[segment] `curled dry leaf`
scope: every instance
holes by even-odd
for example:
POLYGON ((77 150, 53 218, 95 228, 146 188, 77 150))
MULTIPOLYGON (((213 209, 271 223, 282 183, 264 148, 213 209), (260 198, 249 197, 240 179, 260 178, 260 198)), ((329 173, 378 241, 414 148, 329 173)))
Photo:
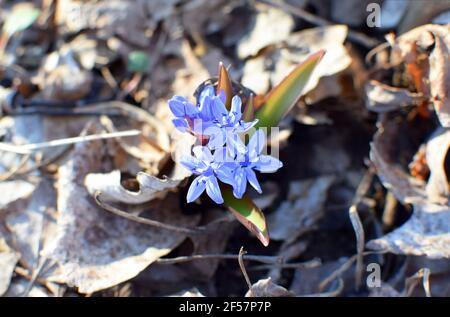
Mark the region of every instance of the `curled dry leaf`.
MULTIPOLYGON (((104 150, 101 141, 77 144, 68 161, 59 167, 57 184, 58 202, 57 206, 60 214, 57 222, 58 230, 52 246, 45 252, 48 257, 57 263, 57 267, 47 279, 77 287, 80 293, 92 293, 118 284, 135 276, 158 258, 167 254, 185 239, 185 235, 178 232, 170 232, 157 228, 142 225, 114 215, 100 209, 89 195, 82 182, 86 175, 100 170, 105 161, 104 150)), ((195 225, 198 221, 198 217, 192 216, 184 216, 179 209, 177 200, 173 196, 164 200, 156 201, 145 209, 152 219, 175 225, 190 227, 195 225)))
POLYGON ((16 265, 21 255, 9 248, 4 239, 0 235, 0 295, 1 296, 6 292, 8 288, 16 265))
POLYGON ((388 125, 384 124, 379 129, 374 139, 371 149, 370 157, 384 186, 390 190, 403 203, 413 203, 413 213, 410 219, 398 229, 380 238, 367 242, 367 247, 372 249, 392 252, 397 254, 416 255, 425 255, 431 258, 450 258, 450 210, 446 201, 441 205, 433 202, 437 200, 442 204, 442 194, 448 200, 448 185, 444 168, 444 161, 449 145, 448 132, 439 130, 432 137, 427 146, 427 159, 432 175, 425 190, 425 183, 408 175, 388 157, 386 145, 392 132, 388 125), (439 199, 435 199, 438 194, 439 199))
POLYGON ((121 173, 118 169, 109 173, 91 173, 86 176, 85 181, 85 185, 90 194, 93 195, 98 191, 106 198, 125 203, 134 204, 139 204, 147 202, 157 198, 162 198, 166 194, 168 189, 176 188, 179 184, 181 180, 161 179, 143 172, 139 172, 136 177, 139 189, 138 191, 131 191, 122 186, 121 173))
POLYGON ((450 130, 446 129, 438 129, 432 136, 426 147, 426 158, 430 171, 430 176, 426 188, 428 199, 432 202, 446 204, 448 201, 450 193, 449 186, 449 181, 445 169, 445 161, 450 145, 450 130))
POLYGON ((379 239, 369 241, 366 247, 376 250, 388 251, 396 254, 415 255, 425 255, 432 259, 445 258, 450 258, 450 208, 447 206, 443 206, 432 204, 415 204, 413 214, 409 220, 399 228, 379 239))
POLYGON ((89 173, 85 178, 84 183, 89 193, 93 196, 98 190, 106 198, 115 201, 132 204, 139 204, 150 201, 156 198, 162 198, 166 195, 168 190, 173 190, 177 188, 181 182, 191 175, 190 171, 177 162, 182 154, 190 153, 191 147, 195 141, 195 137, 185 133, 183 134, 173 131, 173 158, 176 163, 169 176, 162 179, 148 174, 144 172, 139 172, 135 178, 139 186, 139 191, 131 191, 122 186, 121 176, 121 172, 117 170, 107 173, 89 173))
POLYGON ((450 25, 438 25, 428 24, 416 28, 408 32, 397 38, 393 45, 392 63, 396 64, 400 62, 404 62, 413 81, 415 83, 416 89, 430 99, 438 116, 441 125, 445 127, 450 127, 450 55, 449 51, 450 43, 450 25), (419 54, 419 49, 424 52, 431 51, 424 61, 420 63, 419 54))
POLYGON ((393 87, 386 85, 374 80, 372 80, 365 84, 366 104, 367 109, 378 113, 382 113, 391 111, 418 104, 423 101, 421 94, 409 92, 407 89, 393 87))
POLYGON ((270 277, 266 279, 262 279, 252 285, 251 289, 245 294, 245 297, 292 297, 296 295, 279 285, 273 283, 270 277))
POLYGON ((410 176, 389 157, 387 147, 389 146, 388 142, 393 129, 388 125, 383 125, 377 132, 371 145, 370 158, 376 168, 378 176, 385 187, 393 192, 397 199, 404 203, 422 203, 426 201, 427 197, 425 190, 425 183, 418 179, 410 176))
POLYGON ((273 213, 268 216, 268 225, 270 229, 271 238, 275 240, 284 240, 293 241, 303 234, 313 229, 319 219, 323 217, 324 213, 323 206, 327 197, 326 193, 334 180, 334 176, 323 176, 319 178, 292 182, 290 185, 287 201, 283 202, 279 208, 273 213))

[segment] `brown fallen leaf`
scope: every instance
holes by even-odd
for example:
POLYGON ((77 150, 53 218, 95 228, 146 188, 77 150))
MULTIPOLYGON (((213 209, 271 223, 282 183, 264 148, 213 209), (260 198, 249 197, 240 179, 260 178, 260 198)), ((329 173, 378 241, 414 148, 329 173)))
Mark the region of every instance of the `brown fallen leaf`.
POLYGON ((289 35, 294 26, 294 20, 291 15, 279 9, 272 7, 265 6, 253 16, 255 20, 252 29, 242 38, 237 46, 237 54, 239 58, 243 59, 249 56, 254 56, 263 48, 273 44, 278 43, 286 39, 289 35))
POLYGON ((0 197, 0 210, 4 209, 6 210, 8 206, 18 200, 26 198, 30 196, 35 189, 35 184, 22 180, 15 180, 11 181, 4 181, 0 182, 0 191, 2 194, 0 197))
POLYGON ((295 296, 295 295, 283 287, 279 285, 273 283, 270 277, 266 279, 262 279, 252 285, 251 289, 245 294, 245 297, 291 297, 295 296))
POLYGON ((445 161, 450 145, 450 130, 446 129, 437 129, 428 142, 426 148, 426 159, 430 172, 430 176, 426 188, 427 195, 429 200, 436 203, 447 204, 450 196, 449 181, 447 178, 445 161))
POLYGON ((380 113, 388 112, 399 109, 414 105, 419 105, 423 100, 421 94, 409 92, 407 89, 393 87, 386 85, 374 80, 370 80, 365 86, 366 102, 366 106, 368 110, 380 113))
MULTIPOLYGON (((158 258, 167 254, 185 239, 185 235, 178 232, 170 232, 157 228, 145 226, 111 214, 99 208, 90 196, 82 183, 85 176, 89 173, 100 171, 105 162, 103 142, 96 142, 77 144, 72 154, 64 164, 59 167, 57 184, 58 202, 57 207, 60 214, 57 223, 58 229, 52 246, 46 250, 45 255, 57 263, 56 269, 48 275, 48 280, 67 284, 78 288, 80 293, 92 293, 118 284, 135 276, 158 258)), ((179 209, 177 199, 168 196, 164 201, 155 201, 153 205, 148 205, 145 214, 150 214, 152 219, 175 225, 191 227, 198 222, 198 217, 192 216, 184 216, 179 209)))
POLYGON ((1 267, 0 274, 0 296, 2 296, 7 290, 10 284, 10 282, 14 272, 14 269, 20 257, 20 254, 9 248, 4 239, 0 237, 0 269, 1 267))
POLYGON ((313 230, 318 220, 324 216, 324 204, 327 197, 326 193, 334 180, 334 176, 323 176, 315 179, 291 182, 287 199, 276 211, 268 216, 268 225, 270 229, 270 235, 273 240, 280 240, 295 241, 298 237, 306 232, 313 230))
POLYGON ((370 249, 388 251, 396 254, 415 255, 425 255, 430 258, 434 259, 443 258, 450 258, 450 210, 448 206, 443 206, 431 204, 415 204, 413 214, 409 220, 399 228, 381 238, 369 241, 366 246, 370 249))

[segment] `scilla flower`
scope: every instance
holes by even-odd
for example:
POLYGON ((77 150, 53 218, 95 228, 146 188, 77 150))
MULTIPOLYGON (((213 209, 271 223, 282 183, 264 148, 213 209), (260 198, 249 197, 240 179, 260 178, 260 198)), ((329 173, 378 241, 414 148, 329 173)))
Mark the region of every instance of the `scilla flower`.
POLYGON ((211 137, 207 145, 212 149, 223 147, 225 144, 229 146, 238 147, 242 150, 244 150, 242 142, 239 142, 239 134, 244 133, 251 129, 258 121, 257 119, 250 122, 246 122, 240 118, 242 118, 242 103, 239 96, 234 96, 232 99, 230 112, 226 109, 223 98, 216 96, 212 101, 210 107, 214 117, 213 124, 205 130, 205 133, 211 137))
POLYGON ((225 108, 225 95, 223 91, 216 96, 213 86, 206 86, 199 95, 198 105, 194 105, 181 96, 175 96, 169 100, 169 107, 176 118, 172 121, 176 128, 182 131, 194 134, 202 141, 202 146, 195 146, 193 150, 194 156, 183 156, 180 162, 194 174, 198 175, 190 185, 187 195, 187 202, 193 202, 206 190, 207 195, 219 205, 224 202, 218 181, 231 185, 233 189, 233 195, 237 198, 242 198, 247 188, 247 181, 257 192, 262 192, 254 170, 267 173, 274 172, 282 166, 282 162, 271 156, 261 154, 266 144, 263 130, 257 130, 250 140, 247 147, 240 138, 240 134, 244 133, 251 129, 258 121, 256 120, 249 122, 242 120, 242 103, 240 97, 235 95, 232 99, 230 112, 225 108))
POLYGON ((193 181, 188 191, 187 198, 187 203, 194 201, 206 190, 208 196, 218 204, 222 204, 223 200, 217 178, 223 182, 232 185, 234 180, 233 175, 233 169, 223 161, 225 150, 225 148, 217 149, 213 155, 206 146, 195 146, 193 149, 194 156, 183 156, 181 159, 181 163, 195 174, 199 175, 193 181))
POLYGON ((282 162, 272 156, 261 154, 266 144, 264 132, 259 128, 251 138, 247 146, 245 146, 239 138, 241 145, 240 147, 229 147, 229 151, 232 157, 233 156, 236 163, 236 166, 233 172, 234 176, 233 185, 233 193, 236 198, 242 198, 242 197, 246 191, 247 185, 247 181, 258 193, 262 193, 262 191, 254 171, 255 170, 265 173, 271 173, 276 171, 283 166, 282 162))

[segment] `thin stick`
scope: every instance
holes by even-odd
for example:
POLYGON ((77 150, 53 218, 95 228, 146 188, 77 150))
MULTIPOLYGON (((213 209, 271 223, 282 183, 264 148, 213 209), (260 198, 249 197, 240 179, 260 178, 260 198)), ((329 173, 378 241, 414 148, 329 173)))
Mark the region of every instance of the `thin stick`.
POLYGON ((247 273, 243 260, 243 256, 248 252, 244 251, 243 247, 242 245, 239 251, 238 261, 240 268, 248 286, 250 294, 251 292, 252 294, 252 284, 247 273))
MULTIPOLYGON (((319 267, 318 266, 322 263, 319 259, 314 259, 306 262, 290 263, 277 263, 260 265, 249 268, 249 271, 265 270, 270 269, 274 267, 284 269, 297 269, 302 268, 302 269, 319 267)), ((246 256, 246 259, 248 259, 248 256, 246 256)))
MULTIPOLYGON (((327 285, 337 278, 341 276, 344 272, 350 268, 359 255, 357 254, 351 257, 345 262, 337 269, 320 283, 319 286, 319 291, 320 291, 324 290, 327 285)), ((374 254, 382 254, 388 252, 386 251, 368 251, 370 252, 365 252, 361 255, 364 256, 374 254)))
POLYGON ((102 139, 117 138, 121 137, 134 136, 141 134, 140 130, 128 130, 112 133, 103 133, 91 135, 74 137, 72 138, 59 139, 46 142, 31 144, 21 145, 17 145, 4 143, 0 143, 0 151, 6 151, 15 153, 20 154, 29 154, 34 151, 39 150, 45 148, 54 147, 71 144, 79 143, 102 139))
POLYGON ((116 215, 129 220, 132 221, 143 224, 167 230, 184 233, 190 235, 203 234, 211 232, 207 230, 204 227, 190 228, 183 227, 167 224, 157 221, 133 215, 133 214, 123 211, 100 200, 101 192, 98 191, 94 193, 94 198, 97 204, 104 209, 116 215))
MULTIPOLYGON (((262 3, 272 6, 277 7, 294 15, 310 23, 315 25, 322 26, 332 25, 333 23, 325 19, 315 15, 307 11, 297 7, 291 5, 284 2, 277 2, 270 0, 256 0, 262 3)), ((348 32, 348 38, 351 40, 368 48, 372 48, 380 44, 381 42, 362 33, 349 29, 348 32)))
MULTIPOLYGON (((196 254, 194 255, 181 256, 174 258, 163 259, 159 259, 155 262, 162 264, 175 264, 199 260, 221 259, 222 260, 239 260, 239 254, 196 254)), ((246 255, 245 258, 246 260, 268 264, 273 265, 282 265, 283 259, 277 256, 259 255, 246 255)), ((304 264, 303 262, 298 264, 304 264)))
POLYGON ((424 268, 423 271, 423 287, 425 291, 426 297, 432 297, 430 287, 430 283, 429 279, 430 275, 430 269, 426 268, 424 268))
POLYGON ((374 174, 373 169, 369 167, 357 188, 355 196, 353 200, 352 205, 349 209, 349 215, 355 234, 356 238, 357 260, 355 271, 355 286, 356 290, 360 289, 362 282, 363 270, 363 255, 365 243, 365 238, 364 229, 362 223, 358 214, 357 207, 359 203, 363 198, 369 188, 374 174))

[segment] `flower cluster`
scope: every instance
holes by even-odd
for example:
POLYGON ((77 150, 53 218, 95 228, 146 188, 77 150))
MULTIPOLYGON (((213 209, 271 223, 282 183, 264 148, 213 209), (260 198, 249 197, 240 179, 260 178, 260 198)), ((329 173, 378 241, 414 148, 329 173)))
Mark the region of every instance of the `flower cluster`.
POLYGON ((248 182, 258 193, 262 192, 254 170, 266 173, 271 173, 282 167, 282 163, 277 159, 271 156, 262 154, 266 144, 264 132, 260 129, 255 132, 246 146, 242 141, 240 135, 247 132, 254 127, 258 120, 247 122, 242 119, 242 103, 239 96, 233 96, 231 103, 231 110, 227 110, 225 104, 225 95, 223 91, 217 96, 212 85, 207 85, 200 94, 197 105, 192 104, 185 97, 175 96, 169 100, 169 106, 174 116, 173 123, 177 129, 183 132, 192 133, 203 143, 193 148, 194 156, 182 156, 181 163, 193 173, 197 175, 188 190, 187 201, 191 202, 197 199, 205 190, 209 197, 219 204, 224 203, 218 180, 233 187, 233 195, 237 198, 242 198, 246 190, 248 182))

